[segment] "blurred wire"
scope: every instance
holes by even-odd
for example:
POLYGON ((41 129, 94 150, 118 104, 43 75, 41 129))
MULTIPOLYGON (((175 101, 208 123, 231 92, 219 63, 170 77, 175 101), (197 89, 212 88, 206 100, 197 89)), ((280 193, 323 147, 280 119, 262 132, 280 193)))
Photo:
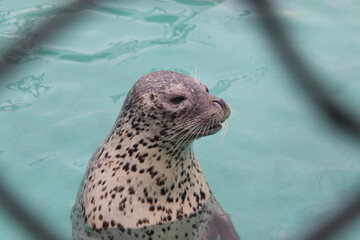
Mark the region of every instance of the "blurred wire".
POLYGON ((337 233, 348 224, 356 217, 359 215, 360 209, 360 195, 354 197, 352 202, 350 203, 346 203, 348 204, 344 209, 340 210, 337 211, 339 212, 333 216, 335 217, 328 219, 324 225, 314 231, 306 237, 301 239, 312 240, 318 240, 329 239, 337 233))
POLYGON ((0 56, 0 72, 1 80, 4 81, 4 75, 9 72, 18 65, 12 63, 17 63, 26 56, 32 54, 32 50, 40 43, 43 42, 51 37, 56 33, 54 30, 63 27, 67 24, 69 24, 73 21, 75 17, 79 17, 79 14, 73 14, 84 10, 90 8, 93 3, 93 0, 79 0, 74 2, 69 2, 69 4, 61 8, 61 15, 60 13, 44 22, 38 27, 33 31, 26 37, 12 44, 5 53, 0 56))
MULTIPOLYGON (((251 0, 260 14, 261 23, 271 42, 276 52, 289 72, 296 81, 305 91, 319 110, 323 112, 334 125, 342 129, 360 141, 360 122, 356 119, 337 103, 328 96, 321 87, 317 79, 316 75, 311 72, 297 51, 291 45, 283 26, 274 13, 267 0, 251 0)), ((333 217, 329 219, 320 227, 308 235, 300 239, 313 240, 323 240, 328 239, 336 234, 346 225, 356 218, 360 212, 360 191, 350 201, 344 209, 338 211, 333 217)))
POLYGON ((327 95, 320 85, 315 74, 313 74, 306 65, 304 60, 300 56, 300 55, 292 46, 282 25, 274 13, 267 0, 250 0, 250 2, 254 3, 260 14, 261 23, 265 32, 267 33, 276 53, 279 54, 281 60, 288 71, 300 86, 304 88, 306 94, 312 99, 314 104, 318 106, 319 110, 323 112, 336 126, 341 128, 360 140, 360 122, 345 110, 343 106, 341 107, 327 95))
MULTIPOLYGON (((59 14, 45 22, 32 32, 32 38, 25 38, 9 46, 7 51, 0 57, 0 75, 3 82, 5 78, 4 75, 12 70, 16 65, 10 63, 18 62, 27 55, 31 54, 33 49, 36 45, 53 36, 54 34, 54 29, 63 27, 67 24, 71 23, 74 18, 79 16, 79 14, 63 14, 66 13, 76 13, 88 8, 92 5, 93 1, 91 0, 78 0, 80 1, 71 2, 62 9, 62 14, 59 14)), ((15 219, 34 239, 49 240, 61 240, 61 238, 54 233, 57 232, 48 228, 25 207, 24 204, 17 200, 17 199, 6 186, 5 182, 0 178, 0 202, 4 209, 10 213, 15 219)))
POLYGON ((9 190, 5 188, 5 187, 1 178, 0 183, 0 201, 4 209, 10 213, 12 217, 14 217, 17 222, 35 239, 48 240, 63 240, 52 231, 52 230, 47 227, 37 218, 29 211, 25 207, 23 203, 25 201, 20 202, 9 190))

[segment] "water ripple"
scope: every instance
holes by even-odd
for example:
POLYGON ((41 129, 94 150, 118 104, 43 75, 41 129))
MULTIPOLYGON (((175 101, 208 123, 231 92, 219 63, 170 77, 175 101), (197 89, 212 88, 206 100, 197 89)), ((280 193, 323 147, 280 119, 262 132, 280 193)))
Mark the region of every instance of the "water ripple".
POLYGON ((187 5, 193 6, 208 7, 212 7, 225 1, 226 0, 213 0, 209 1, 197 0, 174 0, 177 2, 187 5))
POLYGON ((37 98, 47 93, 52 87, 43 83, 44 79, 45 73, 42 73, 38 75, 28 75, 23 77, 19 80, 13 83, 7 85, 6 88, 10 90, 14 90, 22 93, 22 96, 18 96, 16 100, 12 99, 0 100, 0 112, 13 112, 27 109, 31 107, 31 103, 23 101, 24 99, 29 100, 34 97, 37 98))
POLYGON ((49 154, 51 155, 46 155, 42 157, 41 157, 38 159, 29 163, 28 162, 28 166, 33 166, 43 162, 46 161, 53 159, 56 157, 56 154, 49 154))
POLYGON ((0 112, 12 112, 29 108, 31 105, 30 103, 18 102, 13 102, 13 100, 9 99, 8 100, 2 101, 0 101, 0 112))
POLYGON ((177 72, 197 79, 198 78, 198 74, 197 67, 194 65, 190 65, 192 66, 182 66, 170 68, 153 68, 149 70, 151 72, 156 71, 167 70, 177 72))
POLYGON ((244 73, 236 73, 227 75, 220 77, 220 81, 219 79, 216 84, 212 89, 211 87, 210 92, 216 95, 228 90, 234 82, 238 81, 249 82, 254 84, 258 84, 259 81, 264 77, 265 73, 269 71, 268 67, 263 66, 257 68, 252 71, 244 73))
POLYGON ((76 13, 80 9, 75 9, 71 10, 71 11, 67 8, 68 4, 43 4, 28 8, 19 9, 4 11, 0 11, 0 36, 16 37, 17 38, 26 35, 33 27, 36 22, 59 14, 63 14, 76 13))
MULTIPOLYGON (((151 39, 143 40, 120 41, 109 43, 107 47, 99 51, 91 53, 84 53, 72 50, 53 47, 36 46, 32 54, 23 58, 20 62, 16 59, 7 59, 7 63, 19 64, 40 58, 50 59, 60 61, 66 61, 86 63, 91 63, 103 60, 112 60, 121 57, 121 63, 129 59, 133 59, 139 52, 156 47, 182 44, 187 42, 187 36, 196 26, 187 22, 199 13, 199 10, 189 9, 181 9, 174 13, 158 7, 153 8, 149 11, 141 11, 133 9, 128 9, 120 7, 108 6, 97 4, 91 7, 92 11, 116 16, 128 21, 139 21, 164 26, 164 31, 161 37, 156 37, 151 39)), ((63 14, 68 13, 65 9, 66 5, 38 5, 37 7, 10 11, 0 11, 0 42, 10 42, 22 37, 29 33, 31 39, 31 30, 37 21, 58 14, 63 14)), ((189 1, 202 5, 201 1, 189 1)), ((0 50, 3 54, 6 49, 0 50)))
POLYGON ((38 76, 33 75, 29 75, 22 78, 18 81, 14 83, 9 84, 6 86, 8 89, 15 90, 30 94, 35 97, 39 97, 47 92, 51 89, 51 86, 46 86, 42 84, 45 73, 40 74, 42 75, 36 75, 38 76))
POLYGON ((240 15, 239 13, 239 17, 242 17, 247 16, 253 13, 252 12, 251 10, 244 10, 240 15))
POLYGON ((185 42, 187 34, 194 28, 190 25, 184 25, 182 26, 177 26, 176 30, 177 30, 173 37, 169 38, 154 38, 154 39, 139 41, 141 40, 134 40, 126 42, 121 41, 112 43, 111 42, 107 48, 94 53, 88 54, 84 53, 80 53, 76 51, 54 48, 40 47, 35 51, 35 55, 48 59, 76 62, 86 63, 90 63, 102 60, 111 60, 123 57, 122 61, 132 58, 139 53, 147 49, 164 45, 171 45, 180 44, 185 42))
POLYGON ((119 100, 127 95, 127 91, 125 92, 123 92, 117 95, 113 95, 109 97, 112 99, 114 103, 118 102, 119 100))
POLYGON ((162 8, 156 7, 149 11, 140 11, 133 9, 129 9, 121 7, 117 7, 100 5, 94 5, 93 9, 92 10, 107 14, 114 15, 114 16, 123 17, 127 19, 134 20, 143 21, 151 23, 164 23, 169 24, 174 23, 179 20, 182 16, 181 13, 175 14, 171 14, 162 8))

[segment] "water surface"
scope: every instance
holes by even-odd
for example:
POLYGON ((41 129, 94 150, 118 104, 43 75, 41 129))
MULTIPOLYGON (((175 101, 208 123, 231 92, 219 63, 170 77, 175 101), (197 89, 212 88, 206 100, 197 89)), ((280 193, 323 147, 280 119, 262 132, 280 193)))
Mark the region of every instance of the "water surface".
MULTIPOLYGON (((334 208, 341 207, 360 181, 359 146, 337 130, 332 129, 292 81, 274 54, 259 26, 257 12, 243 1, 228 0, 208 1, 195 0, 99 1, 92 7, 80 12, 65 12, 63 1, 20 1, 0 0, 0 52, 4 52, 9 44, 31 34, 40 23, 57 14, 65 14, 69 17, 76 16, 66 27, 52 30, 57 34, 44 43, 35 45, 34 51, 20 61, 12 61, 13 71, 0 81, 0 151, 1 173, 8 184, 37 216, 41 216, 46 224, 57 229, 67 240, 72 235, 69 214, 87 163, 95 149, 109 131, 119 111, 127 91, 138 78, 148 72, 163 69, 173 70, 198 78, 207 85, 212 93, 226 100, 233 109, 226 133, 204 138, 195 144, 196 152, 215 195, 226 211, 230 214, 237 229, 243 240, 288 240, 312 228, 331 215, 334 208)), ((359 113, 360 40, 360 4, 356 1, 279 1, 276 11, 288 27, 293 44, 299 48, 331 96, 349 105, 354 113, 359 113)), ((3 212, 0 216, 0 231, 3 239, 20 240, 30 238, 3 212)), ((359 221, 334 239, 356 240, 360 238, 359 221)))

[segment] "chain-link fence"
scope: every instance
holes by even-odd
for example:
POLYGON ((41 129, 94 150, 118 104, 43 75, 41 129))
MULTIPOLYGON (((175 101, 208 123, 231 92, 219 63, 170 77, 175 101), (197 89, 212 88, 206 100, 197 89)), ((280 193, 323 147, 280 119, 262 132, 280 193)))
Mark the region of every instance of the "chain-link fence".
MULTIPOLYGON (((356 139, 360 141, 360 121, 352 116, 346 108, 335 101, 320 87, 318 76, 310 71, 298 53, 289 42, 287 34, 282 23, 274 13, 270 2, 266 0, 251 0, 249 4, 253 4, 261 15, 259 23, 263 28, 264 33, 286 68, 300 87, 303 88, 304 92, 317 108, 329 121, 333 123, 333 127, 339 128, 356 139)), ((31 37, 25 37, 21 41, 13 43, 4 54, 0 57, 0 76, 3 82, 7 74, 13 70, 16 66, 10 63, 19 60, 32 53, 33 47, 51 37, 54 29, 63 27, 76 21, 77 14, 72 14, 71 16, 59 14, 41 25, 34 31, 31 37)), ((41 221, 27 210, 5 186, 4 181, 0 181, 0 201, 3 206, 17 221, 26 230, 36 239, 53 240, 58 240, 62 238, 55 235, 48 227, 44 227, 41 221)), ((357 217, 360 212, 360 192, 356 191, 354 196, 343 209, 339 209, 337 213, 332 218, 324 220, 323 225, 313 232, 300 236, 299 239, 314 240, 323 240, 328 239, 357 217)), ((63 7, 62 11, 66 12, 75 13, 91 8, 93 1, 89 0, 80 0, 63 7)))

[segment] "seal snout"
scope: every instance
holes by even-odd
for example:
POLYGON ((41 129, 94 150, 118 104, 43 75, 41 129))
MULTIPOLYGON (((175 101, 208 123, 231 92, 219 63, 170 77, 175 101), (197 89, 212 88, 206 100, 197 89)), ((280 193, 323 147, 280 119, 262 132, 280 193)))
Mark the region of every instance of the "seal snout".
POLYGON ((228 105, 223 99, 219 98, 216 98, 210 101, 217 106, 220 106, 222 111, 223 111, 223 121, 225 121, 229 116, 231 112, 230 107, 228 105))
POLYGON ((220 98, 212 101, 212 102, 219 104, 224 111, 228 110, 229 108, 225 102, 225 101, 220 98))

